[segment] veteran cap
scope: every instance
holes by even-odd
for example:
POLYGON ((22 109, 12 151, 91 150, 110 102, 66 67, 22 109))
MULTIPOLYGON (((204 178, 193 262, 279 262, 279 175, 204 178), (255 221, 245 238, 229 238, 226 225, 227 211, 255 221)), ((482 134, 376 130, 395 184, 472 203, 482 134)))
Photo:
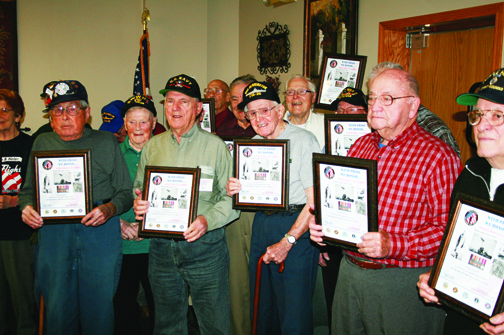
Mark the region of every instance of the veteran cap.
POLYGON ((502 69, 497 70, 490 74, 480 86, 477 93, 466 93, 459 95, 456 99, 456 103, 463 105, 476 105, 479 98, 485 99, 498 104, 504 104, 504 68, 500 68, 502 69))
POLYGON ((200 88, 196 80, 193 78, 184 74, 183 74, 170 78, 166 84, 165 89, 159 91, 164 97, 168 91, 175 91, 186 95, 193 98, 201 99, 201 95, 200 88))
POLYGON ((129 109, 135 107, 141 107, 146 109, 152 113, 155 118, 157 116, 157 112, 153 101, 149 98, 143 95, 135 95, 126 100, 121 110, 122 117, 125 117, 126 114, 129 109))
POLYGON ((334 111, 338 109, 339 102, 343 101, 355 106, 362 106, 367 109, 368 106, 365 100, 365 96, 363 92, 359 89, 350 87, 346 87, 340 94, 336 100, 331 103, 330 108, 334 111))
POLYGON ((108 104, 103 107, 101 111, 101 116, 103 122, 99 129, 100 130, 106 131, 110 132, 115 133, 121 129, 124 124, 124 121, 121 114, 121 109, 124 104, 121 100, 115 100, 108 104))
POLYGON ((262 99, 267 100, 276 101, 274 102, 280 103, 280 99, 278 93, 270 83, 264 82, 255 82, 250 84, 244 89, 243 94, 243 100, 238 106, 238 108, 243 110, 247 104, 253 101, 262 99))
POLYGON ((52 87, 48 86, 45 93, 48 94, 51 99, 47 106, 47 110, 51 107, 60 103, 65 102, 77 100, 84 100, 88 104, 88 97, 87 92, 85 88, 79 81, 73 80, 56 81, 52 87))

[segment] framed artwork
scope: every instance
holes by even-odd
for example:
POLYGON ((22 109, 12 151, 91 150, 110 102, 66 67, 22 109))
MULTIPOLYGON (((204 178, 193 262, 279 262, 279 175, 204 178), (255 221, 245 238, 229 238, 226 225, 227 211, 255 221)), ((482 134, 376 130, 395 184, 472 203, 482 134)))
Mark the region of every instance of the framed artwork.
POLYGON ((183 168, 150 166, 146 166, 145 170, 143 198, 150 202, 150 207, 139 226, 138 237, 158 237, 180 239, 184 239, 183 233, 196 218, 199 192, 200 176, 200 168, 183 168))
POLYGON ((76 223, 80 223, 84 216, 92 210, 91 160, 91 154, 90 150, 64 150, 60 151, 33 151, 32 154, 34 166, 35 176, 34 180, 35 186, 34 210, 38 212, 43 219, 45 224, 76 223))
POLYGON ((234 140, 249 139, 251 138, 249 137, 242 136, 222 135, 218 135, 224 142, 226 145, 231 154, 232 157, 234 157, 234 140))
POLYGON ((335 54, 333 55, 325 55, 322 65, 322 71, 320 79, 319 92, 315 104, 316 108, 331 110, 330 104, 336 100, 345 87, 349 87, 361 89, 362 87, 363 81, 367 58, 367 56, 352 56, 340 54, 335 54))
POLYGON ((324 114, 325 140, 325 147, 328 154, 336 156, 347 156, 348 152, 357 139, 366 134, 372 131, 367 121, 367 114, 324 114))
POLYGON ((291 66, 289 59, 291 54, 290 43, 288 36, 290 32, 287 25, 282 26, 277 22, 270 22, 263 30, 258 32, 257 59, 259 63, 258 69, 261 75, 269 73, 271 74, 275 74, 279 72, 286 73, 291 66))
POLYGON ((201 100, 203 104, 202 110, 203 114, 200 118, 200 125, 202 129, 212 133, 216 133, 216 121, 215 106, 215 102, 214 98, 209 98, 207 99, 203 99, 201 100))
POLYGON ((345 157, 326 155, 314 153, 313 159, 315 213, 316 223, 322 225, 324 234, 324 242, 331 245, 339 246, 344 249, 358 251, 357 245, 366 232, 378 232, 378 205, 377 172, 377 161, 373 160, 345 157))
POLYGON ((0 1, 0 65, 0 88, 12 90, 19 92, 18 69, 18 48, 17 25, 17 14, 16 1, 0 1))
POLYGON ((310 78, 318 84, 321 72, 321 64, 323 60, 323 56, 327 54, 338 54, 357 55, 357 36, 358 0, 305 0, 304 19, 304 52, 303 57, 304 75, 310 78))
POLYGON ((440 302, 481 323, 488 322, 489 318, 503 311, 504 304, 504 206, 460 193, 456 197, 456 202, 450 212, 450 216, 436 259, 429 281, 429 286, 433 288, 440 302))
POLYGON ((251 140, 253 139, 239 140, 234 139, 234 175, 240 182, 242 186, 241 191, 233 196, 233 209, 253 210, 284 211, 288 209, 289 203, 289 140, 251 140))

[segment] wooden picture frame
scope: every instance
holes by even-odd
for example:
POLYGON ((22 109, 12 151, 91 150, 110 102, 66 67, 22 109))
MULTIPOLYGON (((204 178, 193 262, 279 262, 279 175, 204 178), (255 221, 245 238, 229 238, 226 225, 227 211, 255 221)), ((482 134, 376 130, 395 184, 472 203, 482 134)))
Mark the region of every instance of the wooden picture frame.
POLYGON ((138 237, 155 237, 179 239, 184 239, 183 233, 197 217, 197 211, 201 171, 200 168, 182 168, 153 166, 147 165, 145 169, 144 179, 143 198, 150 202, 149 212, 145 214, 143 220, 139 223, 138 237))
POLYGON ((378 232, 378 213, 377 162, 373 160, 326 155, 314 153, 313 160, 315 215, 316 223, 323 226, 324 238, 324 243, 340 247, 347 250, 358 251, 357 244, 366 232, 378 232))
POLYGON ((346 156, 351 147, 358 138, 372 132, 372 130, 367 121, 367 114, 324 114, 325 142, 326 153, 337 156, 346 156))
POLYGON ((364 81, 364 74, 367 60, 367 56, 361 56, 357 55, 353 56, 341 54, 335 54, 331 55, 325 55, 323 60, 318 94, 315 103, 315 107, 321 109, 332 110, 331 105, 338 97, 343 90, 347 87, 351 87, 361 89, 364 81))
POLYGON ((503 311, 504 299, 504 206, 496 203, 481 199, 459 192, 455 197, 455 201, 450 211, 449 218, 429 280, 429 286, 433 288, 441 303, 475 320, 480 323, 489 322, 490 317, 503 311))
POLYGON ((216 133, 216 121, 215 106, 215 102, 214 98, 209 98, 207 99, 203 99, 201 100, 203 104, 202 111, 203 114, 200 117, 200 126, 202 129, 212 133, 216 133))
POLYGON ((234 176, 239 179, 242 185, 242 190, 233 196, 233 209, 250 210, 287 211, 289 204, 289 140, 270 140, 248 139, 239 140, 234 139, 234 176))
POLYGON ((218 135, 224 142, 228 148, 230 152, 232 157, 234 157, 234 140, 250 139, 250 137, 242 136, 222 135, 218 135))
POLYGON ((93 208, 92 189, 91 166, 91 150, 63 150, 59 151, 32 151, 32 161, 34 168, 34 185, 35 195, 33 207, 43 219, 45 224, 81 223, 81 221, 93 208))

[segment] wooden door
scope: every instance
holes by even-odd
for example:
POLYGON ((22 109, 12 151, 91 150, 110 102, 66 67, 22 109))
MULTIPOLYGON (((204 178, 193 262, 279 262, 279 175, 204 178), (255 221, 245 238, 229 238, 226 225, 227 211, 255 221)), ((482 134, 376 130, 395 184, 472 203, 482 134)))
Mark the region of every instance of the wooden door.
POLYGON ((462 163, 472 156, 471 148, 466 140, 466 123, 465 112, 467 108, 456 103, 455 98, 462 93, 466 93, 475 81, 481 81, 494 70, 492 64, 494 27, 479 29, 433 34, 428 37, 428 47, 423 49, 411 50, 410 72, 418 79, 422 104, 441 118, 451 130, 461 150, 462 163))

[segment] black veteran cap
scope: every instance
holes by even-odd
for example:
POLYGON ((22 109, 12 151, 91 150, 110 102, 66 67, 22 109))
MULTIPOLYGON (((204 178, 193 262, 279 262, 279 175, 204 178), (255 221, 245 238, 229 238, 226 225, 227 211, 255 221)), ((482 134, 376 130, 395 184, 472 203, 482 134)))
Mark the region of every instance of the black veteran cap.
POLYGON ((267 100, 276 101, 274 102, 280 103, 280 99, 277 92, 270 83, 264 82, 255 82, 248 85, 245 89, 243 95, 243 100, 238 106, 238 108, 243 110, 247 104, 253 101, 262 99, 267 100))
POLYGON ((141 107, 146 109, 150 111, 153 115, 155 117, 157 116, 157 112, 153 101, 147 97, 143 95, 135 95, 126 100, 126 101, 121 109, 122 118, 123 116, 124 118, 126 114, 129 109, 135 107, 141 107))
POLYGON ((186 95, 193 98, 201 99, 201 94, 199 85, 195 79, 184 74, 179 75, 169 79, 164 89, 159 91, 164 97, 168 91, 175 91, 186 95))
POLYGON ((463 105, 476 105, 479 98, 485 99, 498 104, 504 104, 504 68, 500 68, 502 69, 497 70, 490 74, 480 86, 477 93, 466 93, 459 95, 456 99, 456 103, 463 105))
POLYGON ((346 87, 340 94, 336 100, 332 102, 330 106, 333 111, 338 109, 338 105, 340 101, 343 101, 356 106, 362 106, 367 109, 367 104, 365 100, 365 96, 363 92, 359 89, 350 87, 346 87))
POLYGON ((65 102, 77 100, 85 100, 88 104, 88 97, 87 92, 85 88, 79 81, 73 80, 65 80, 61 81, 57 81, 52 87, 48 87, 46 92, 49 96, 51 100, 47 107, 48 110, 51 107, 60 103, 65 102))

